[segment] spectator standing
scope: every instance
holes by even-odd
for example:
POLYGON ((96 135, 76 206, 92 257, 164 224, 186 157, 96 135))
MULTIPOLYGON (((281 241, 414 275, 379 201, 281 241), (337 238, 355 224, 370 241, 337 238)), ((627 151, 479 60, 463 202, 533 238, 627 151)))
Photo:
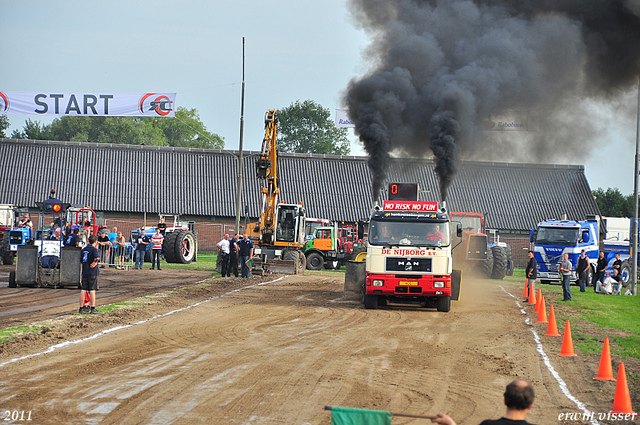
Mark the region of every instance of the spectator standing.
POLYGON ((559 271, 562 275, 563 297, 563 301, 571 301, 572 299, 570 290, 571 270, 571 263, 569 260, 569 254, 564 252, 563 257, 563 261, 559 267, 559 271))
POLYGON ((250 278, 251 270, 246 262, 250 261, 253 257, 254 248, 253 244, 246 233, 244 233, 243 238, 238 244, 239 248, 239 256, 241 264, 241 278, 250 278))
POLYGON ((587 271, 590 267, 589 259, 586 255, 585 250, 583 249, 579 258, 578 259, 577 269, 579 280, 580 292, 586 292, 587 271))
MULTIPOLYGON (((98 245, 100 253, 100 257, 104 263, 104 259, 108 257, 108 254, 110 249, 111 243, 106 233, 102 232, 98 237, 97 242, 98 240, 98 245)), ((104 268, 104 264, 99 267, 104 268)))
POLYGON ((528 290, 529 291, 536 289, 534 285, 537 278, 537 261, 535 260, 533 251, 529 250, 528 253, 529 261, 526 267, 525 274, 527 280, 528 290))
POLYGON ((230 249, 229 234, 225 232, 223 239, 216 244, 220 250, 220 255, 222 259, 221 262, 221 277, 230 277, 229 263, 230 255, 230 249))
POLYGON ((113 227, 112 231, 108 236, 109 240, 111 244, 111 248, 109 254, 109 267, 114 269, 115 265, 115 260, 118 254, 118 253, 114 244, 115 241, 118 236, 118 234, 117 227, 113 227))
POLYGON ((82 249, 82 278, 80 298, 80 306, 79 313, 100 314, 95 307, 96 301, 96 292, 99 287, 99 269, 98 265, 100 260, 100 253, 97 247, 98 244, 96 235, 90 235, 87 246, 82 249), (90 307, 83 306, 85 298, 87 292, 89 292, 90 298, 90 307))
MULTIPOLYGON (((70 235, 66 238, 64 242, 64 246, 67 246, 78 247, 80 242, 79 233, 79 228, 75 228, 70 235)), ((96 240, 97 242, 97 237, 96 240)))
POLYGON ((113 250, 115 259, 117 264, 116 269, 122 269, 124 264, 125 244, 125 239, 121 232, 118 232, 113 242, 113 250))
POLYGON ((145 230, 141 228, 140 234, 136 242, 135 253, 136 257, 134 269, 139 269, 140 271, 143 267, 145 254, 146 254, 146 250, 150 243, 150 238, 145 234, 145 230))
MULTIPOLYGON (((535 395, 533 387, 526 382, 521 380, 516 380, 507 385, 506 389, 503 395, 503 400, 506 407, 506 415, 500 419, 494 420, 485 420, 479 425, 532 425, 526 421, 526 416, 532 408, 534 403, 535 395)), ((438 414, 437 418, 431 420, 432 423, 436 423, 444 425, 456 425, 452 418, 446 415, 438 414)))
POLYGON ((157 226, 157 229, 159 229, 162 236, 164 237, 165 235, 167 225, 166 225, 164 216, 161 216, 159 220, 159 222, 157 226))
POLYGON ((596 282, 598 281, 603 282, 605 275, 605 271, 608 264, 604 251, 600 251, 596 266, 596 272, 594 276, 593 284, 594 288, 594 292, 596 292, 596 282))
POLYGON ((234 275, 234 277, 238 277, 238 252, 239 248, 238 246, 239 236, 236 232, 233 237, 229 241, 229 247, 230 251, 229 260, 229 269, 234 275))
POLYGON ((160 256, 162 249, 164 237, 161 232, 159 226, 156 230, 156 234, 151 238, 152 262, 151 270, 153 270, 157 260, 157 269, 161 271, 160 264, 160 256))

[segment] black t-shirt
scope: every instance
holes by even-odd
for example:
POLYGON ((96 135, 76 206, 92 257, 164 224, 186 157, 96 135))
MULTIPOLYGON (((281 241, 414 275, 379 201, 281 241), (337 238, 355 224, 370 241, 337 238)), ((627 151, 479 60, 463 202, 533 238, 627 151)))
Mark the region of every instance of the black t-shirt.
POLYGON ((617 269, 619 274, 621 273, 622 260, 615 260, 612 265, 613 269, 617 269), (619 267, 614 267, 617 265, 619 267))
POLYGON ((525 278, 536 279, 537 279, 537 263, 535 259, 536 258, 531 258, 527 264, 525 278), (528 273, 531 271, 531 274, 528 273))
POLYGON ((597 265, 597 272, 604 272, 607 266, 607 261, 606 257, 602 257, 604 258, 598 258, 597 265))
POLYGON ((480 425, 533 425, 528 422, 524 420, 514 420, 503 417, 502 418, 495 420, 486 420, 480 423, 480 425))
POLYGON ((160 232, 163 236, 165 235, 166 227, 167 227, 166 223, 159 222, 161 223, 158 223, 157 227, 160 231, 160 232))
POLYGON ((98 250, 92 245, 88 245, 82 249, 82 276, 95 276, 99 275, 99 268, 100 267, 96 266, 92 268, 90 266, 94 261, 96 259, 100 259, 100 254, 98 250))
POLYGON ((235 238, 231 238, 229 241, 229 245, 230 253, 236 252, 238 248, 237 247, 237 243, 238 243, 235 238))
POLYGON ((250 256, 251 252, 252 247, 253 249, 253 244, 251 240, 246 240, 242 239, 238 244, 239 248, 239 255, 242 256, 250 256))
POLYGON ((102 243, 109 242, 109 239, 107 235, 106 234, 102 234, 97 238, 98 242, 102 243))
POLYGON ((585 272, 585 268, 586 270, 589 264, 589 260, 588 257, 585 256, 584 258, 580 257, 578 257, 578 262, 577 271, 580 272, 585 272))
POLYGON ((138 244, 136 249, 140 251, 144 251, 147 249, 149 242, 150 244, 151 239, 149 236, 145 235, 146 236, 139 236, 137 241, 137 245, 138 244), (144 243, 142 242, 146 242, 146 244, 144 243))
POLYGON ((79 241, 79 237, 77 234, 73 233, 72 233, 65 239, 64 244, 66 246, 71 246, 76 247, 79 241))

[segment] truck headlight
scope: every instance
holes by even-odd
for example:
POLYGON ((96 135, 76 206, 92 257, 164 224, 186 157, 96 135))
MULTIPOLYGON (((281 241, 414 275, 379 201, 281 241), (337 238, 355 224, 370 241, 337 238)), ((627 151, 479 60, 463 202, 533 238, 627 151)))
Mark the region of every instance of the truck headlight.
POLYGON ((445 284, 443 281, 435 281, 434 283, 434 287, 437 288, 444 288, 445 284))
POLYGON ((384 281, 382 280, 373 280, 373 286, 380 287, 382 287, 384 285, 384 281))

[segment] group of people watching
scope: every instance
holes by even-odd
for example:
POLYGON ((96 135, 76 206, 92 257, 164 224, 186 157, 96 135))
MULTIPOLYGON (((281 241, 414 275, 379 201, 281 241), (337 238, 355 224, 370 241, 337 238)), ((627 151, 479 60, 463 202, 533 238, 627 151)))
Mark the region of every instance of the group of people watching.
POLYGON ((219 255, 221 259, 221 277, 231 277, 231 274, 238 278, 238 266, 241 265, 241 278, 249 278, 251 274, 251 267, 249 263, 253 258, 254 254, 254 245, 245 232, 240 239, 240 235, 236 232, 231 239, 229 233, 225 233, 223 239, 216 244, 220 250, 219 255))

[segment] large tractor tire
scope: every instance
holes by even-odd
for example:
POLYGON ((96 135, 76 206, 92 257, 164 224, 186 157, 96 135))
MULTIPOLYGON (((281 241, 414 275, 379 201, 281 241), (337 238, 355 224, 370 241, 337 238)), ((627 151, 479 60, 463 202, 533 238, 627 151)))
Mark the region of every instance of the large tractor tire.
POLYGON ((350 257, 352 261, 362 262, 366 261, 366 255, 367 251, 366 248, 359 248, 355 250, 354 250, 350 257))
POLYGON ((10 271, 9 276, 9 283, 8 287, 11 288, 15 288, 17 287, 16 278, 16 272, 14 271, 10 271))
POLYGON ((484 260, 480 261, 480 271, 483 277, 488 278, 490 278, 492 274, 493 270, 493 261, 494 263, 492 251, 490 248, 487 248, 487 256, 486 260, 484 260))
POLYGON ((187 230, 178 230, 180 231, 166 233, 163 244, 163 252, 165 259, 168 263, 178 263, 187 264, 195 260, 196 252, 196 239, 193 233, 187 230))
POLYGON ((507 259, 505 250, 501 246, 495 245, 492 247, 493 263, 493 267, 491 275, 491 279, 503 280, 506 274, 507 264, 507 259))
POLYGON ((320 253, 316 252, 312 252, 307 256, 306 261, 306 268, 309 270, 320 270, 323 268, 324 262, 324 258, 320 253))
POLYGON ((282 260, 290 260, 294 261, 297 265, 297 274, 303 274, 306 267, 307 260, 306 262, 306 257, 303 252, 292 250, 286 250, 282 255, 282 260))
POLYGON ((505 248, 506 255, 507 259, 506 276, 512 276, 514 271, 514 267, 515 267, 513 260, 511 247, 508 244, 505 248))

